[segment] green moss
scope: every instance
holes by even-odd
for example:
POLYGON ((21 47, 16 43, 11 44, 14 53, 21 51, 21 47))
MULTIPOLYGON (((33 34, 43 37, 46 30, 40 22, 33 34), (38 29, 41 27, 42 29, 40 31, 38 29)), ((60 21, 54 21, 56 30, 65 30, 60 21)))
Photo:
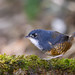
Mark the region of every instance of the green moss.
POLYGON ((63 72, 71 73, 75 73, 75 59, 67 59, 69 58, 65 59, 66 58, 58 59, 52 59, 48 61, 40 59, 38 56, 34 55, 32 55, 25 57, 23 55, 21 56, 17 56, 17 57, 13 55, 14 56, 10 56, 3 54, 5 55, 0 55, 0 75, 1 75, 5 74, 3 75, 11 74, 9 75, 19 72, 20 68, 22 72, 23 70, 25 75, 25 72, 27 74, 34 73, 38 73, 40 75, 41 74, 48 73, 56 71, 56 72, 59 71, 59 73, 63 73, 61 72, 65 73, 63 72))

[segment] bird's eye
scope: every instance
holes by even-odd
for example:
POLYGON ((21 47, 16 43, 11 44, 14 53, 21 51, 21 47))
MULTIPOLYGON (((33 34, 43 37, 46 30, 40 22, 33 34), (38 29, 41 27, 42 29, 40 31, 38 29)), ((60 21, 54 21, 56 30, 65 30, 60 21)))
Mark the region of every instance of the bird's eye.
POLYGON ((32 37, 37 37, 37 33, 35 33, 33 34, 29 35, 32 37))
POLYGON ((36 33, 32 35, 35 37, 37 37, 37 33, 36 33))

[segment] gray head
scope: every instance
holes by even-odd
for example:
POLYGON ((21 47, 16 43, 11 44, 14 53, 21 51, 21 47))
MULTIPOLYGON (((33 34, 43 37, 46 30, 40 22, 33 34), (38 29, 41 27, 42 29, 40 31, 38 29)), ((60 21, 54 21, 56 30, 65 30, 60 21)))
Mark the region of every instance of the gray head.
POLYGON ((32 31, 25 37, 30 38, 39 39, 37 38, 41 30, 34 30, 32 31))
POLYGON ((40 29, 37 29, 32 31, 25 37, 27 38, 36 46, 41 50, 42 50, 46 49, 44 50, 48 49, 46 50, 50 49, 50 45, 48 43, 48 39, 50 39, 49 31, 44 30, 40 29), (46 42, 46 46, 45 44, 46 42))
POLYGON ((39 40, 41 41, 41 40, 45 41, 47 37, 48 40, 49 32, 46 30, 41 29, 37 29, 32 31, 25 37, 34 39, 39 40))

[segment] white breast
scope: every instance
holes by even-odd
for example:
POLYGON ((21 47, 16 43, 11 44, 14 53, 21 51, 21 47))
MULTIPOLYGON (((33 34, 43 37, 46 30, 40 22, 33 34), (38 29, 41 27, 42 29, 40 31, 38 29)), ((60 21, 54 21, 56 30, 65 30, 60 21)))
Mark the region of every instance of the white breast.
POLYGON ((32 38, 28 38, 33 44, 41 50, 43 49, 39 44, 38 40, 32 38))

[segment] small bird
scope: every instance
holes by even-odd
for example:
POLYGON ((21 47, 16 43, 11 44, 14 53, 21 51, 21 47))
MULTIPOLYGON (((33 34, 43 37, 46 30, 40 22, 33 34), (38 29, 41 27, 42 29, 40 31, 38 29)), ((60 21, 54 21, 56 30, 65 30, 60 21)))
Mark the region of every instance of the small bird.
POLYGON ((61 56, 68 50, 69 50, 72 45, 75 35, 75 31, 71 36, 69 36, 65 34, 60 33, 56 31, 49 30, 37 29, 36 30, 32 30, 26 37, 27 38, 38 48, 42 51, 46 53, 47 54, 51 55, 52 56, 56 56, 54 58, 60 57, 61 56))

